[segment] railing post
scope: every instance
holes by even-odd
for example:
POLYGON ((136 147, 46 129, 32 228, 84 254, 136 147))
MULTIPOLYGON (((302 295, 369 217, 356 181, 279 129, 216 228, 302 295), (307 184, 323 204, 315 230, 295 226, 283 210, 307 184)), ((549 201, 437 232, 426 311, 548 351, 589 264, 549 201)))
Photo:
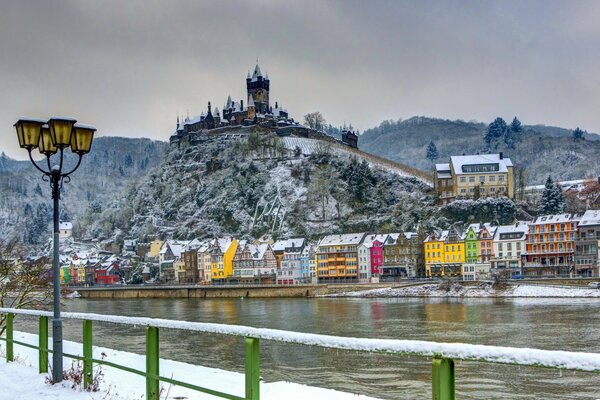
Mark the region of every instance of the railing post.
POLYGON ((259 392, 260 384, 259 346, 259 339, 255 338, 247 337, 245 341, 245 387, 246 385, 245 396, 245 400, 259 400, 260 396, 259 392))
POLYGON ((434 357, 432 367, 432 396, 433 400, 455 400, 455 378, 454 361, 451 359, 438 357, 434 357))
POLYGON ((84 383, 84 389, 87 389, 91 384, 93 380, 93 360, 92 342, 93 338, 92 331, 92 320, 83 320, 83 355, 84 359, 83 361, 84 383))
POLYGON ((13 324, 14 314, 8 313, 6 316, 6 362, 12 362, 14 358, 13 345, 13 324))
POLYGON ((159 331, 157 327, 148 326, 146 336, 146 400, 155 400, 159 399, 159 331))
POLYGON ((48 317, 44 316, 40 316, 39 319, 39 356, 39 373, 44 373, 48 372, 48 317))

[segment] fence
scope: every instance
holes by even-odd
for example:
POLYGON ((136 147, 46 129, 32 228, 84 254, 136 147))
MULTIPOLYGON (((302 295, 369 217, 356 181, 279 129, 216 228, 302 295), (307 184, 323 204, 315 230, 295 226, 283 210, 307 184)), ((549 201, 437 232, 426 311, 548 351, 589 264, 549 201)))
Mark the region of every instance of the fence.
MULTIPOLYGON (((336 349, 432 357, 432 400, 455 400, 455 375, 454 360, 459 360, 542 367, 600 373, 600 354, 477 345, 454 343, 442 343, 408 340, 355 338, 303 333, 232 325, 179 321, 138 317, 123 317, 110 315, 75 313, 62 313, 62 319, 83 320, 83 356, 64 354, 70 358, 83 361, 85 388, 93 382, 93 363, 115 368, 145 377, 146 381, 146 399, 158 399, 160 381, 231 400, 259 400, 260 377, 259 346, 260 340, 267 340, 336 349), (159 332, 161 328, 172 329, 245 337, 245 398, 197 386, 192 384, 161 376, 159 370, 159 332), (146 326, 146 370, 142 371, 92 357, 93 322, 103 322, 139 326, 146 326)), ((43 311, 0 308, 0 313, 6 314, 6 336, 0 339, 6 342, 6 361, 14 361, 14 344, 36 349, 39 353, 39 373, 48 372, 48 353, 52 352, 48 347, 48 319, 53 314, 43 311), (13 322, 16 315, 35 316, 39 318, 39 346, 14 340, 13 322)))

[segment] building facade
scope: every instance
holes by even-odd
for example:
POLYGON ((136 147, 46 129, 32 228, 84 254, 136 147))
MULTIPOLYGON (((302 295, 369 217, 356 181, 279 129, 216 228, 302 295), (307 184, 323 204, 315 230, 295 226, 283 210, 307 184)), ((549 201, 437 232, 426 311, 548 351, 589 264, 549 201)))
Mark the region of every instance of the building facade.
POLYGON ((579 218, 571 214, 563 214, 538 216, 529 225, 529 229, 526 238, 526 249, 522 254, 523 272, 524 276, 545 276, 549 277, 564 276, 571 276, 574 272, 575 237, 577 230, 579 218))
POLYGON ((504 158, 502 153, 494 154, 458 156, 452 156, 449 163, 436 164, 434 170, 434 188, 440 203, 447 204, 457 199, 506 196, 514 199, 514 181, 512 161, 508 158, 504 158))
POLYGON ((584 213, 579 222, 575 242, 575 272, 577 276, 586 277, 599 277, 600 261, 600 210, 589 210, 584 213))
POLYGON ((358 247, 363 240, 365 233, 355 233, 353 234, 328 235, 321 239, 317 246, 316 259, 317 257, 317 275, 319 283, 324 282, 358 282, 358 247))

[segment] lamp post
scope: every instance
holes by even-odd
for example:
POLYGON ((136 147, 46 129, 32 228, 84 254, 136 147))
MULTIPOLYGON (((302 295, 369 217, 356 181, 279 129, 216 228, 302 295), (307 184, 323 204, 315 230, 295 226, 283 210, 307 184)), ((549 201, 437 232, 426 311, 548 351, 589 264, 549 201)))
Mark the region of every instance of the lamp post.
POLYGON ((69 183, 71 174, 80 166, 83 155, 90 151, 93 138, 96 128, 92 126, 77 124, 74 118, 54 117, 47 120, 28 118, 21 118, 13 125, 16 129, 20 147, 28 151, 30 160, 37 169, 43 174, 42 179, 50 183, 52 189, 53 209, 53 293, 54 311, 52 328, 53 332, 53 351, 52 374, 54 383, 62 381, 63 377, 62 322, 60 315, 60 281, 59 258, 59 205, 60 193, 63 182, 69 183), (63 172, 64 151, 69 147, 78 157, 76 166, 68 172, 63 172), (46 158, 47 169, 39 165, 33 160, 32 151, 37 148, 46 158))

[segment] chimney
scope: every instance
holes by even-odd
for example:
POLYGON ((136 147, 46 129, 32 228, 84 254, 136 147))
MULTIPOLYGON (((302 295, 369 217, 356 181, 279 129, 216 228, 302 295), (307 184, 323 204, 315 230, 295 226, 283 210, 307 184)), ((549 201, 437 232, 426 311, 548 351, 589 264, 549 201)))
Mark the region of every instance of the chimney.
POLYGON ((499 159, 502 160, 503 158, 503 152, 499 152, 499 159))
POLYGON ((240 107, 242 111, 244 109, 243 104, 243 100, 240 100, 240 107))

